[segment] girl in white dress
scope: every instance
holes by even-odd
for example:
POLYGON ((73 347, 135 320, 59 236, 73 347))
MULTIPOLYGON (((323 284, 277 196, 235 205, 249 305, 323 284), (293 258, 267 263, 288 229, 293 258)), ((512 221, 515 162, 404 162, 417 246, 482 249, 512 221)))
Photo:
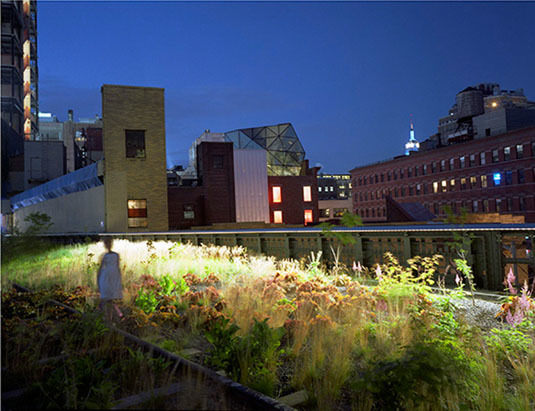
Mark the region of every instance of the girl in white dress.
POLYGON ((111 250, 113 243, 113 239, 110 237, 106 237, 102 240, 108 252, 103 255, 97 277, 98 288, 100 293, 100 298, 99 309, 104 311, 107 319, 111 321, 112 313, 112 306, 116 312, 120 319, 124 316, 115 302, 123 298, 122 281, 120 269, 120 262, 119 255, 111 250))

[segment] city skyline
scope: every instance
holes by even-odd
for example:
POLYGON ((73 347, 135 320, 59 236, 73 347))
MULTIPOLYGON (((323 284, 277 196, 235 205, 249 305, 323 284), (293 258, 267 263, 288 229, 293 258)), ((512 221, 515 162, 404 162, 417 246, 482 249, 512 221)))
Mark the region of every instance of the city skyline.
POLYGON ((218 3, 204 4, 182 3, 76 3, 38 2, 40 110, 54 113, 65 121, 68 108, 74 109, 76 118, 100 114, 100 86, 105 83, 131 84, 166 88, 167 165, 186 164, 189 145, 206 129, 216 132, 287 122, 293 123, 312 165, 322 163, 322 172, 345 172, 354 167, 402 154, 409 134, 409 118, 412 113, 417 140, 421 142, 436 132, 438 121, 454 102, 455 94, 467 86, 483 82, 497 82, 505 89, 523 88, 527 97, 533 101, 535 82, 528 69, 535 64, 535 46, 529 42, 529 22, 535 14, 535 4, 480 3, 476 4, 308 3, 218 3), (498 19, 503 30, 495 30, 498 19))

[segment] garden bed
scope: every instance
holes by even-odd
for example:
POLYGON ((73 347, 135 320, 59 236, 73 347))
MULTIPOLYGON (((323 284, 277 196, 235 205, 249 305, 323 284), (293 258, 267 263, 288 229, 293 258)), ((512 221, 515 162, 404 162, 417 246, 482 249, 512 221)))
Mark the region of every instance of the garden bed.
MULTIPOLYGON (((125 319, 116 324, 122 329, 223 374, 249 387, 276 398, 305 391, 298 409, 531 409, 535 406, 535 329, 533 325, 533 303, 528 295, 512 297, 500 317, 517 319, 508 323, 496 318, 501 305, 479 301, 475 304, 458 290, 456 296, 446 292, 441 296, 432 295, 430 285, 438 266, 435 259, 416 259, 410 271, 390 257, 387 264, 357 271, 337 268, 338 275, 330 275, 316 256, 300 261, 276 261, 270 258, 248 255, 242 248, 198 247, 162 242, 138 242, 117 241, 114 248, 121 256, 125 293, 124 305, 125 319), (364 276, 376 277, 377 287, 363 286, 364 276)), ((56 299, 75 306, 91 316, 97 302, 94 277, 102 249, 98 243, 50 250, 23 260, 14 258, 2 267, 8 269, 3 284, 12 280, 48 291, 53 283, 58 285, 56 299)), ((125 352, 113 353, 120 363, 131 361, 125 352)), ((65 345, 66 334, 59 333, 59 340, 65 345)), ((47 341, 42 335, 33 341, 47 341)), ((57 350, 46 355, 58 355, 57 350)))

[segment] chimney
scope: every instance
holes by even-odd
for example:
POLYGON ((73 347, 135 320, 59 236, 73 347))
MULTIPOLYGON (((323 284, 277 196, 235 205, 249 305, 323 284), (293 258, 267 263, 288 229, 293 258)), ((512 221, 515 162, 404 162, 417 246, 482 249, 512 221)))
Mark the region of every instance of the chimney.
POLYGON ((73 111, 74 110, 70 109, 68 111, 68 120, 69 122, 73 122, 73 111))

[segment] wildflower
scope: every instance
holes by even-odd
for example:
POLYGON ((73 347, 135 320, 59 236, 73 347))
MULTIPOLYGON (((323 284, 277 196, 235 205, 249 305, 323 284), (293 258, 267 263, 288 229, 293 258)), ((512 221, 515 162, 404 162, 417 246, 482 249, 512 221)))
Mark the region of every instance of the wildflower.
POLYGON ((504 281, 504 286, 505 284, 508 288, 510 293, 513 294, 517 294, 517 290, 515 289, 513 285, 515 281, 516 278, 511 267, 504 281))
POLYGON ((462 282, 461 278, 459 276, 457 272, 455 279, 455 284, 456 282, 457 286, 460 286, 462 282))
POLYGON ((380 265, 378 263, 376 270, 376 275, 379 281, 383 280, 382 279, 382 273, 380 265))

